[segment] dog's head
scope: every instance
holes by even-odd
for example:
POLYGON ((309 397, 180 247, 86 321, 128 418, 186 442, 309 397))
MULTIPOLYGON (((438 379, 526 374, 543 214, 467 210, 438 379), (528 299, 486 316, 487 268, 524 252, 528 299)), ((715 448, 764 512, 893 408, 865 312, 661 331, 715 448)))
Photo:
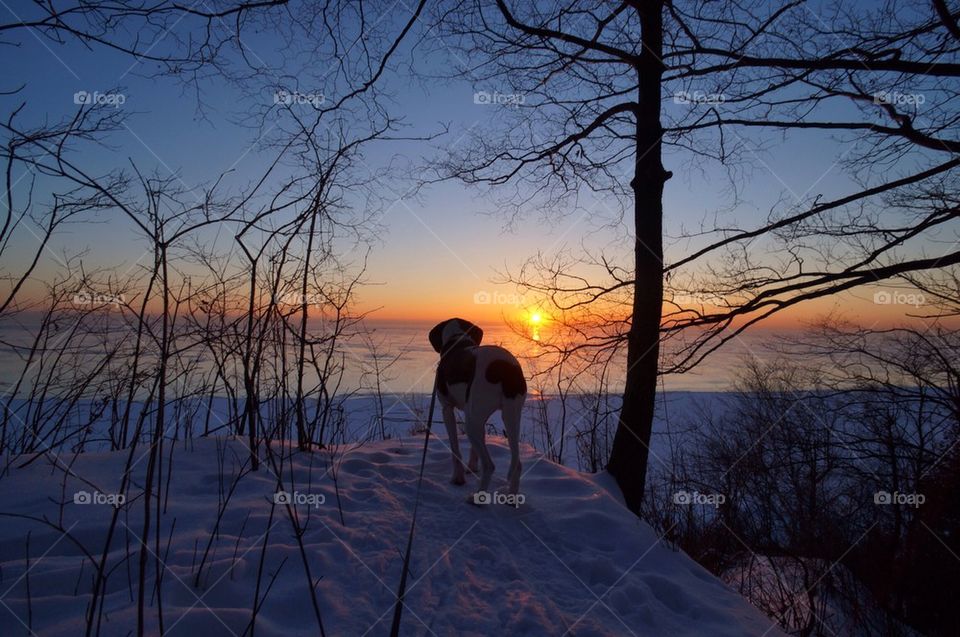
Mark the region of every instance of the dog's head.
POLYGON ((429 333, 429 340, 436 352, 441 353, 461 343, 466 343, 476 346, 480 345, 483 334, 482 329, 470 322, 459 318, 451 318, 436 325, 429 333))

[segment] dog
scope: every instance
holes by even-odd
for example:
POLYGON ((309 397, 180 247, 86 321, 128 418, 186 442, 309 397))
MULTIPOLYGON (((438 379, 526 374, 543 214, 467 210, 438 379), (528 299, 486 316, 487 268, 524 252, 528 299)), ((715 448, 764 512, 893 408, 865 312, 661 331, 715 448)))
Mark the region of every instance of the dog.
POLYGON ((465 484, 465 473, 459 446, 454 409, 458 409, 464 413, 466 434, 470 443, 469 469, 476 474, 478 458, 482 466, 478 492, 487 492, 495 467, 485 443, 485 430, 488 419, 497 409, 501 411, 512 459, 508 473, 509 493, 515 495, 519 492, 521 465, 519 457, 519 432, 522 409, 526 398, 527 387, 522 368, 513 354, 499 346, 481 346, 483 331, 471 322, 458 318, 451 318, 436 325, 429 333, 429 341, 440 357, 437 373, 437 396, 440 403, 453 457, 452 483, 458 485, 465 484))

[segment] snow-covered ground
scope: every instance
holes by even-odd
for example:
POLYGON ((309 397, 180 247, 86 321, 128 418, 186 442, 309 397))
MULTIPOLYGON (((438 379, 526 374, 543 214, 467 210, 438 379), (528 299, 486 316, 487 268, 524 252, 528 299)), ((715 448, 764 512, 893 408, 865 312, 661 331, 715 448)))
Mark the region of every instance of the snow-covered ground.
MULTIPOLYGON (((320 631, 304 563, 314 581, 316 604, 326 635, 388 635, 417 482, 423 437, 407 437, 329 451, 285 455, 279 444, 259 472, 249 472, 247 449, 241 441, 218 437, 166 443, 162 465, 159 543, 153 520, 148 544, 147 633, 158 634, 161 605, 165 635, 250 635, 253 609, 258 608, 255 635, 317 635, 320 631), (157 599, 152 567, 160 564, 162 595, 157 599), (293 519, 302 532, 303 552, 297 542, 293 519)), ((476 480, 461 488, 450 484, 450 459, 444 439, 433 436, 429 447, 401 635, 778 635, 780 630, 743 598, 684 554, 671 549, 621 504, 606 474, 588 475, 550 462, 525 445, 522 506, 466 504, 476 480)), ((118 486, 128 452, 96 452, 70 456, 42 456, 23 468, 14 463, 0 484, 0 635, 83 635, 93 579, 113 510, 109 502, 118 486)), ((143 530, 143 478, 147 461, 136 453, 133 476, 108 555, 104 604, 99 627, 101 635, 135 635, 139 539, 143 530)), ((508 453, 502 438, 489 442, 497 467, 492 488, 503 490, 508 453)))

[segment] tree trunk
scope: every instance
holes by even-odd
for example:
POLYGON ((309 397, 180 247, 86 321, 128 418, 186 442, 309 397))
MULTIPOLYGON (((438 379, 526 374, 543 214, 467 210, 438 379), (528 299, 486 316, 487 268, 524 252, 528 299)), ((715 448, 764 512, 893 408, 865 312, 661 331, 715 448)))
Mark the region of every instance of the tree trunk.
POLYGON ((635 173, 631 184, 634 194, 635 258, 635 280, 631 323, 627 338, 627 371, 621 411, 607 470, 617 479, 629 508, 639 515, 645 485, 658 376, 659 342, 663 292, 662 235, 663 187, 670 174, 664 170, 662 163, 660 105, 662 72, 662 1, 645 1, 640 6, 642 51, 637 66, 639 78, 638 100, 639 104, 636 115, 636 146, 635 173))

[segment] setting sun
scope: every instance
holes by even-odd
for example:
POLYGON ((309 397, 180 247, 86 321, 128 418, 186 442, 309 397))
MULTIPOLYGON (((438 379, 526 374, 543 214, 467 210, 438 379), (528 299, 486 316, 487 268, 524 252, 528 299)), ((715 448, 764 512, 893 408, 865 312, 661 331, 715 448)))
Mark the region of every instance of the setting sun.
POLYGON ((530 333, 530 338, 535 341, 539 341, 541 328, 546 324, 546 317, 540 310, 530 309, 525 311, 524 315, 526 323, 529 325, 530 333))

